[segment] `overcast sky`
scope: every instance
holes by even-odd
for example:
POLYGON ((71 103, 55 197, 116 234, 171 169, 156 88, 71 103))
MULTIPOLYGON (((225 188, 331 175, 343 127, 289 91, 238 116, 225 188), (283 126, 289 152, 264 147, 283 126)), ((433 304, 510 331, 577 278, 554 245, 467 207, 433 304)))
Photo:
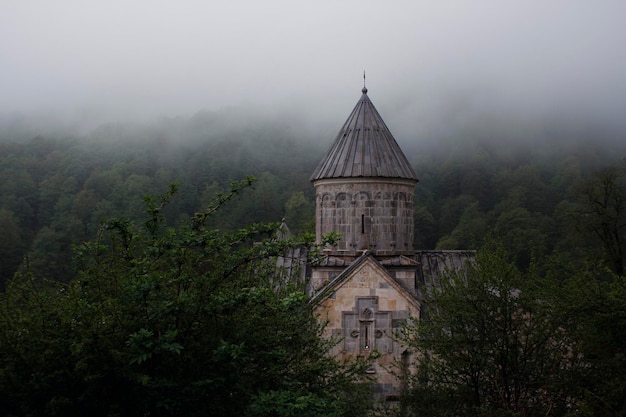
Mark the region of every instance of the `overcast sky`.
POLYGON ((430 0, 417 1, 273 0, 236 1, 80 0, 0 0, 0 115, 53 110, 74 117, 96 117, 106 121, 165 116, 189 116, 200 110, 217 110, 225 107, 256 106, 268 109, 301 109, 305 117, 327 119, 334 112, 342 123, 359 97, 365 69, 370 96, 387 122, 415 120, 426 126, 483 113, 535 118, 558 116, 593 118, 618 123, 626 117, 626 0, 594 0, 582 1, 430 0))

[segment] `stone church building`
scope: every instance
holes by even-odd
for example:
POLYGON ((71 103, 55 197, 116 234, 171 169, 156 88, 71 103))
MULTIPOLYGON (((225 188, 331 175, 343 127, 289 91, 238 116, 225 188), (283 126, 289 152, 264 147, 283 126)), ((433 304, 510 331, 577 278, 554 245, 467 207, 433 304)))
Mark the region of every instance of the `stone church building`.
POLYGON ((417 175, 367 94, 368 90, 364 87, 360 98, 322 160, 311 177, 316 193, 316 238, 319 243, 328 232, 338 232, 340 237, 335 246, 326 248, 322 262, 314 265, 306 265, 302 253, 294 253, 278 261, 280 267, 292 270, 299 264, 300 276, 304 279, 316 316, 327 322, 326 335, 340 340, 330 354, 370 356, 375 351, 378 358, 368 372, 374 381, 374 390, 378 398, 395 400, 401 390, 397 364, 410 362, 410 353, 394 335, 408 317, 421 317, 423 289, 427 286, 437 284, 440 275, 449 268, 462 268, 475 254, 471 251, 424 251, 414 249, 414 191, 418 180, 417 175))

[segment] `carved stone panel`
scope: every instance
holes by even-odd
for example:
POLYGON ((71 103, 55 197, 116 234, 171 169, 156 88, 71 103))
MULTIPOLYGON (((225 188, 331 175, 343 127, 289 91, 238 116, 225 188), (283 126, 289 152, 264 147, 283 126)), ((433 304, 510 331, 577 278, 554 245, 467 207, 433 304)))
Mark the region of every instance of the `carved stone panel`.
POLYGON ((391 313, 383 311, 378 311, 378 301, 377 297, 356 297, 354 307, 351 311, 343 311, 344 346, 344 350, 349 353, 365 354, 370 352, 375 349, 382 353, 388 353, 392 352, 393 347, 390 335, 391 313))

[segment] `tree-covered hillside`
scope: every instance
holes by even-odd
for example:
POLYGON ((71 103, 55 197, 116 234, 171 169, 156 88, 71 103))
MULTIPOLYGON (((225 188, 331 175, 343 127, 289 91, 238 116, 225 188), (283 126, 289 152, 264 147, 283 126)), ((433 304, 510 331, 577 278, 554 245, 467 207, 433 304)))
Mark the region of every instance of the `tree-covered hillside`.
POLYGON ((291 225, 294 230, 310 228, 313 214, 313 191, 308 182, 308 177, 321 153, 319 145, 296 136, 295 127, 275 125, 268 122, 257 122, 249 126, 232 126, 228 119, 217 119, 211 114, 199 114, 188 120, 163 120, 150 126, 108 125, 99 128, 86 137, 55 137, 39 136, 31 139, 13 140, 5 135, 0 144, 0 228, 4 231, 0 245, 0 281, 5 283, 28 255, 31 268, 40 274, 57 280, 66 281, 72 276, 71 245, 94 238, 99 224, 108 218, 120 216, 140 218, 143 212, 143 195, 163 192, 172 182, 180 185, 179 193, 166 210, 167 222, 173 225, 181 216, 190 215, 202 209, 216 193, 227 190, 230 182, 251 175, 258 178, 254 192, 247 190, 237 202, 213 219, 213 227, 226 231, 257 221, 280 221, 283 216, 294 219, 291 225))
MULTIPOLYGON (((314 191, 308 179, 332 138, 304 128, 298 119, 266 118, 241 114, 236 109, 219 112, 203 112, 189 118, 162 119, 150 124, 105 124, 86 135, 49 135, 41 128, 39 136, 29 137, 18 127, 0 129, 0 227, 4 232, 0 238, 0 282, 4 283, 28 258, 32 271, 50 278, 66 282, 73 276, 71 245, 92 239, 102 221, 117 216, 142 217, 143 195, 160 193, 175 181, 181 190, 165 211, 168 224, 175 224, 179 218, 200 211, 216 193, 227 189, 228 181, 252 175, 258 179, 254 190, 247 191, 226 210, 213 219, 213 227, 226 231, 257 221, 280 221, 284 216, 292 231, 299 233, 313 229, 314 191)), ((487 233, 500 236, 521 265, 527 264, 534 252, 548 253, 558 251, 576 256, 580 246, 594 246, 597 242, 575 232, 582 226, 572 213, 578 206, 586 181, 591 181, 594 173, 611 166, 616 168, 626 153, 625 141, 601 130, 565 132, 554 129, 510 129, 500 126, 491 131, 486 127, 463 134, 457 133, 435 144, 428 138, 398 138, 420 179, 416 189, 415 205, 416 249, 471 249, 479 247, 487 233)))

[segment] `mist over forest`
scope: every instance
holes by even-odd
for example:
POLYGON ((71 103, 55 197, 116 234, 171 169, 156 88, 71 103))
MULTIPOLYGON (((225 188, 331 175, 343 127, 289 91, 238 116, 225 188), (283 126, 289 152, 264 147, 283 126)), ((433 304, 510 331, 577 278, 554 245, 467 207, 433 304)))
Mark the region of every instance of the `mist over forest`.
MULTIPOLYGON (((308 179, 349 112, 351 104, 340 114, 318 121, 296 110, 286 111, 230 107, 215 111, 200 111, 190 116, 164 117, 150 121, 102 124, 85 133, 79 127, 53 123, 49 120, 11 118, 3 120, 0 129, 2 191, 0 201, 4 231, 2 282, 7 281, 28 256, 31 268, 62 282, 72 278, 72 245, 92 239, 101 224, 111 217, 143 218, 143 195, 161 195, 172 182, 180 184, 179 193, 165 210, 169 224, 174 225, 180 217, 201 211, 217 193, 227 191, 229 181, 254 176, 257 180, 253 190, 248 190, 212 221, 217 229, 232 230, 253 222, 279 222, 283 217, 294 233, 313 232, 314 190, 308 179)), ((477 249, 488 235, 497 232, 510 242, 512 252, 525 264, 538 244, 546 251, 560 250, 565 243, 577 250, 570 233, 577 228, 566 220, 565 206, 576 200, 575 190, 595 172, 622 163, 626 148, 625 131, 585 120, 534 119, 472 114, 470 110, 458 109, 448 123, 426 133, 416 115, 412 131, 405 120, 395 127, 393 111, 377 106, 420 178, 416 191, 416 249, 477 249)))

